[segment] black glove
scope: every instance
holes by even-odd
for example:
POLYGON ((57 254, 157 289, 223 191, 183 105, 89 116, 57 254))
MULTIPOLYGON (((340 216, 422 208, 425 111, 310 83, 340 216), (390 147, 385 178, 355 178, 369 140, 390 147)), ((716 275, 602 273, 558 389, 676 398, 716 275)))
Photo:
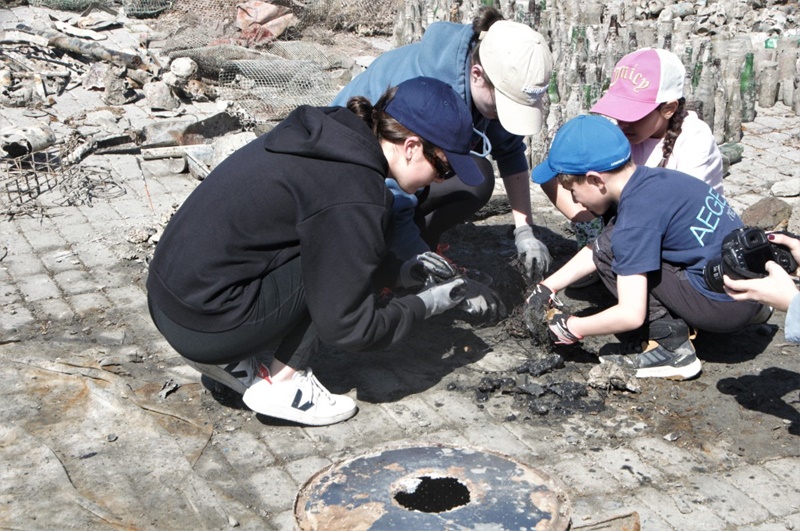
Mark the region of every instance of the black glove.
POLYGON ((532 334, 536 334, 538 329, 537 323, 545 321, 547 312, 552 308, 559 308, 563 307, 563 303, 558 299, 553 291, 539 282, 536 286, 526 302, 524 309, 524 318, 527 328, 532 334))
POLYGON ((557 344, 571 345, 584 338, 569 331, 568 321, 572 316, 558 312, 549 322, 549 329, 552 340, 557 344))
POLYGON ((484 315, 488 313, 491 320, 495 320, 499 317, 506 317, 506 309, 501 299, 497 293, 486 285, 471 279, 466 279, 466 296, 461 307, 468 313, 473 314, 484 315))

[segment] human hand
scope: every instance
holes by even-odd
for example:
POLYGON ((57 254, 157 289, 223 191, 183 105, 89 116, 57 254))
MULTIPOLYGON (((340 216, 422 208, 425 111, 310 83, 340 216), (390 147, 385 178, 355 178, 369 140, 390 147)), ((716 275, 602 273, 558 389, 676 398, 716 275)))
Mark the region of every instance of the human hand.
POLYGON ((770 242, 786 247, 791 253, 796 262, 800 264, 800 239, 784 232, 774 232, 766 234, 770 242))
POLYGON ((531 225, 524 225, 514 229, 515 244, 529 280, 534 280, 541 279, 550 267, 552 258, 545 244, 536 238, 533 234, 531 225))
POLYGON ((764 265, 768 275, 763 278, 734 280, 727 275, 723 276, 725 292, 735 300, 740 301, 752 300, 766 304, 782 311, 786 311, 794 295, 798 294, 798 289, 792 277, 779 265, 773 261, 769 261, 764 265))
POLYGON ((541 322, 545 321, 547 312, 553 308, 560 308, 564 305, 556 296, 552 290, 540 282, 536 286, 531 294, 526 301, 523 313, 525 323, 528 329, 532 334, 536 334, 541 322))
POLYGON ((417 294, 422 300, 426 308, 425 318, 442 313, 460 304, 464 299, 467 293, 465 288, 466 280, 462 278, 458 278, 441 284, 435 284, 417 294))
POLYGON ((552 340, 557 344, 571 345, 584 338, 583 337, 573 333, 569 330, 568 323, 569 319, 573 316, 561 313, 557 313, 549 321, 549 329, 552 340))
POLYGON ((428 251, 411 258, 402 264, 398 281, 398 286, 406 288, 412 288, 444 281, 457 277, 458 273, 453 265, 445 258, 433 252, 428 251))
POLYGON ((471 279, 466 279, 466 294, 462 308, 468 313, 482 315, 489 314, 489 318, 493 321, 500 317, 506 317, 506 309, 501 299, 497 293, 486 285, 471 279))

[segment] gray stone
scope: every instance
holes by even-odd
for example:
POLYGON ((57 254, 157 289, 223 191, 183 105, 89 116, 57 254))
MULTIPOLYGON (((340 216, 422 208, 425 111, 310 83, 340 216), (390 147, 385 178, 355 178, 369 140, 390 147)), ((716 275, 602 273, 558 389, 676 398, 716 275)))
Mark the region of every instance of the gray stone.
POLYGON ((153 110, 176 110, 180 105, 180 101, 174 97, 170 88, 167 84, 161 81, 155 81, 144 85, 143 90, 148 106, 153 110))
POLYGON ((771 188, 772 195, 778 197, 794 197, 800 195, 800 178, 792 178, 792 179, 776 182, 771 188))

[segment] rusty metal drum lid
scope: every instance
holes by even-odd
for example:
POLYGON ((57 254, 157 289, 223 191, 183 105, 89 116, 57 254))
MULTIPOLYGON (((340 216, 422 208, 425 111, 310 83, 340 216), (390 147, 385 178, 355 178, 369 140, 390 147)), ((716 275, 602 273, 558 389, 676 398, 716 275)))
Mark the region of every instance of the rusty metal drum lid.
POLYGON ((298 528, 304 531, 342 529, 353 530, 414 529, 469 529, 561 531, 569 528, 571 508, 564 486, 551 476, 498 453, 469 448, 434 445, 393 448, 356 457, 330 466, 317 473, 302 487, 295 501, 295 517, 298 528))

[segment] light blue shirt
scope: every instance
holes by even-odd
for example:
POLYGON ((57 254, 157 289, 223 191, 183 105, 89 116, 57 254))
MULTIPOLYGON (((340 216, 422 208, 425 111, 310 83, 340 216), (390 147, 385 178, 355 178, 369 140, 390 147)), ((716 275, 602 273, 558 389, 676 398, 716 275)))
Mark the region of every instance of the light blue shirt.
POLYGON ((795 343, 800 343, 800 292, 793 297, 786 314, 784 331, 786 340, 795 343))

